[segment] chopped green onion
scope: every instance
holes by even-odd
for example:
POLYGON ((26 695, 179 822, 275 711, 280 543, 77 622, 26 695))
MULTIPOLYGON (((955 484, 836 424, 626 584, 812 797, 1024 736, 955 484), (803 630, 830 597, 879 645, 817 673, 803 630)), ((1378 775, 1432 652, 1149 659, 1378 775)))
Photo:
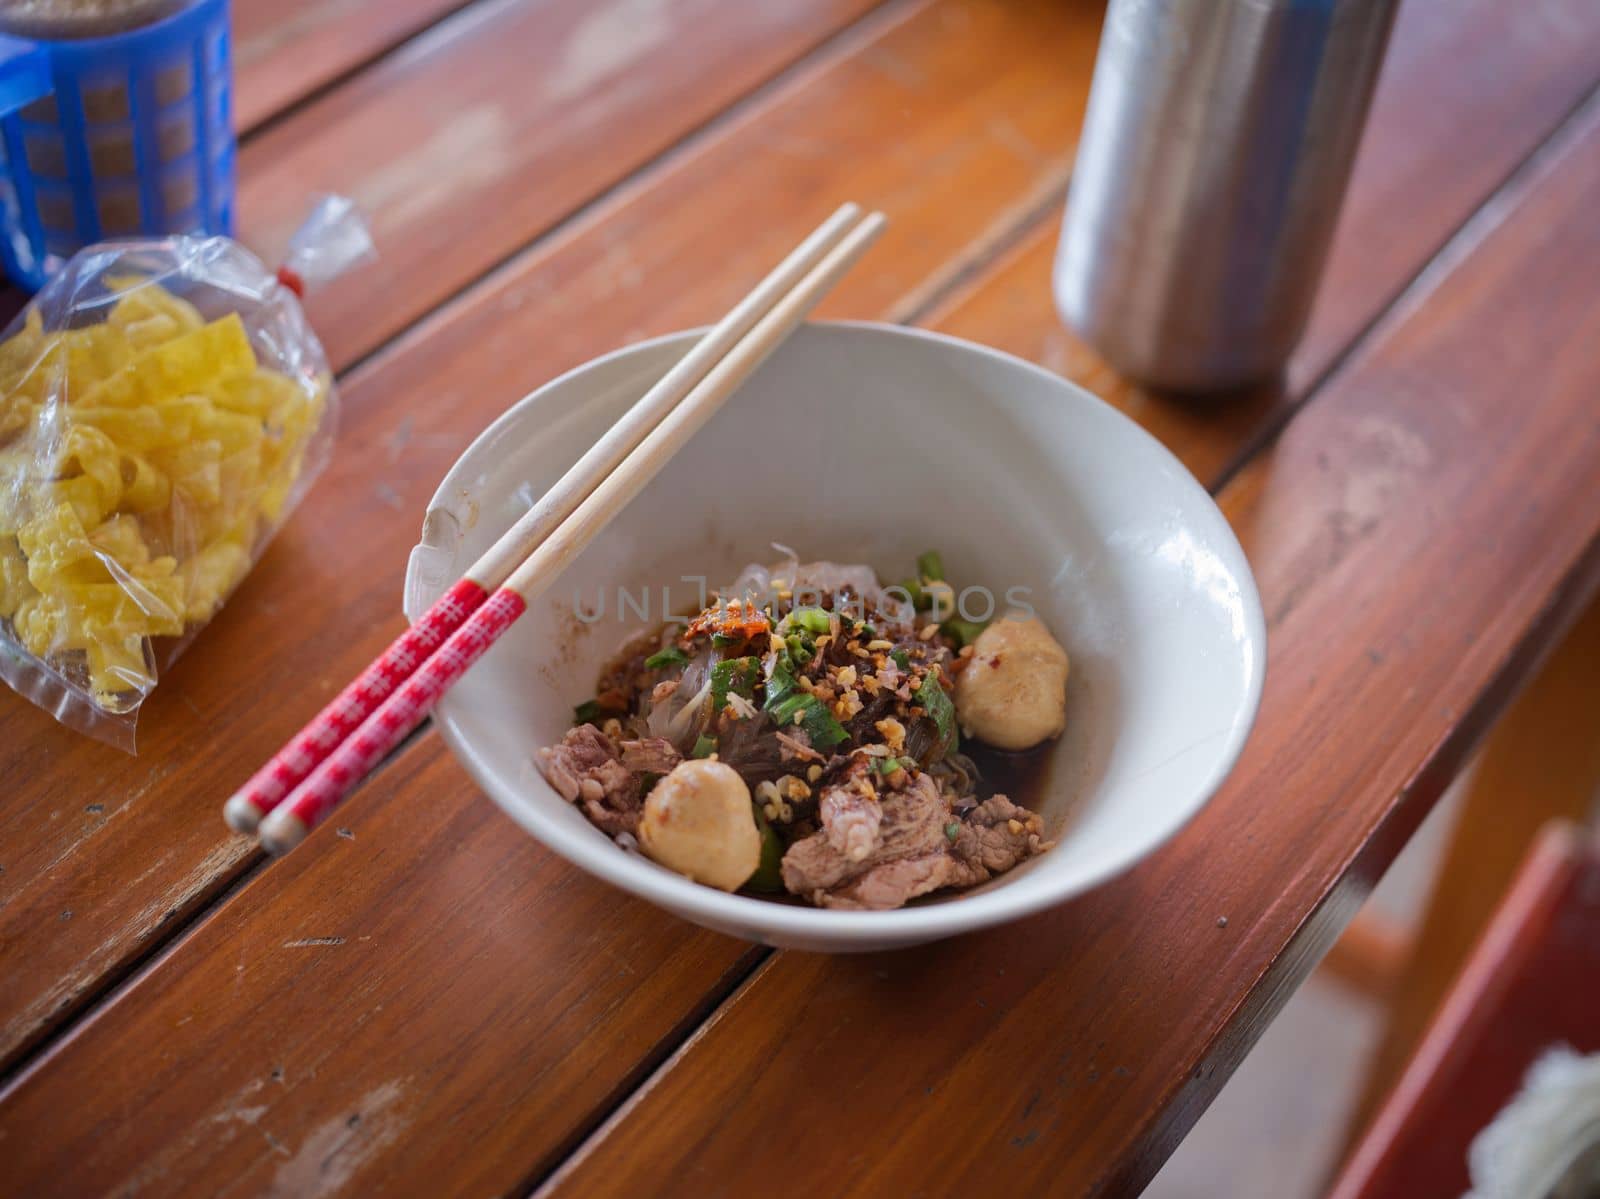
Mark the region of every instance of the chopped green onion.
POLYGON ((903 765, 897 757, 876 758, 874 763, 877 773, 884 775, 891 775, 903 765))
POLYGON ((790 615, 791 627, 797 627, 818 635, 829 633, 831 626, 828 613, 819 607, 801 607, 794 610, 790 615))
POLYGON ((797 684, 792 662, 787 649, 776 658, 771 676, 767 681, 764 707, 769 711, 797 690, 797 684))
POLYGON ((676 646, 670 645, 647 657, 644 664, 646 669, 655 670, 668 666, 686 663, 689 659, 687 654, 676 646))
POLYGON ((697 759, 705 759, 717 751, 718 742, 716 738, 702 734, 698 737, 692 750, 691 757, 697 759))
POLYGON ((815 656, 815 644, 809 634, 802 632, 790 636, 786 641, 786 645, 790 658, 796 666, 805 667, 815 656))
POLYGON ((932 621, 941 623, 954 615, 956 608, 956 600, 954 590, 949 583, 941 581, 930 581, 924 591, 927 599, 929 616, 932 621))
POLYGON ((941 554, 936 550, 930 550, 919 556, 917 560, 917 568, 919 576, 926 581, 943 581, 945 577, 941 554))
POLYGON ((848 734, 822 703, 809 693, 795 691, 774 703, 769 696, 766 709, 781 730, 797 723, 804 729, 814 749, 827 750, 848 739, 848 734))
POLYGON ((877 635, 875 629, 871 626, 863 623, 856 631, 856 635, 864 642, 869 642, 875 639, 877 635))
POLYGON ((941 625, 941 632, 955 639, 962 646, 972 645, 991 622, 975 622, 952 616, 941 625))
POLYGON ((896 649, 891 651, 890 656, 891 658, 901 670, 905 671, 909 670, 911 665, 909 654, 903 649, 896 649))
POLYGON ((578 724, 591 723, 596 723, 603 719, 605 710, 601 707, 596 699, 590 699, 575 707, 574 712, 574 719, 578 724))
POLYGON ((782 892, 781 863, 784 853, 784 847, 776 832, 762 815, 758 807, 752 802, 753 815, 760 834, 760 855, 757 868, 744 885, 751 890, 771 893, 782 892))
POLYGON ((920 610, 927 606, 928 601, 919 579, 909 578, 902 581, 895 586, 904 591, 915 609, 920 610))
POLYGON ((741 635, 717 632, 711 636, 711 643, 714 648, 723 649, 743 644, 748 639, 741 635))
POLYGON ((914 693, 915 699, 934 721, 940 738, 941 750, 932 760, 956 750, 959 745, 959 734, 957 730, 954 706, 937 679, 929 674, 914 693))
POLYGON ((721 660, 714 665, 711 672, 711 696, 713 713, 720 713, 727 706, 729 693, 734 692, 749 700, 753 700, 757 681, 760 675, 760 662, 754 656, 721 660))
POLYGON ((960 829, 960 822, 951 822, 945 826, 944 831, 947 838, 953 842, 957 839, 960 829))

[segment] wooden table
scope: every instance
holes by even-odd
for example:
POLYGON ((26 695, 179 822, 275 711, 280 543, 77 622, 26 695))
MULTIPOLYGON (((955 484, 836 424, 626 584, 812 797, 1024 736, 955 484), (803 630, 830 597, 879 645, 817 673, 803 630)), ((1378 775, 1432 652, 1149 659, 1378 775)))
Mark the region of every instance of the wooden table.
POLYGON ((270 257, 315 189, 351 193, 374 214, 383 258, 314 299, 312 315, 341 373, 345 410, 336 460, 251 577, 145 706, 136 760, 79 738, 9 694, 0 706, 0 1193, 701 1194, 1131 1193, 1150 1177, 1326 948, 1510 697, 1594 592, 1600 570, 1600 11, 1588 0, 1407 0, 1402 12, 1316 316, 1281 387, 1199 405, 1148 394, 1120 379, 1058 324, 1049 300, 1048 268, 1099 34, 1100 7, 1060 0, 544 0, 237 0, 243 237, 270 257), (477 792, 431 732, 415 738, 329 827, 277 864, 221 826, 221 798, 395 632, 404 559, 436 481, 478 430, 524 392, 598 352, 710 318, 841 198, 884 207, 894 227, 826 313, 912 322, 994 344, 1082 382, 1158 434, 1217 494, 1254 564, 1270 619, 1271 662, 1260 720, 1235 777, 1168 848, 1090 896, 1001 931, 880 957, 834 958, 762 951, 691 926, 605 888, 528 839, 477 792))

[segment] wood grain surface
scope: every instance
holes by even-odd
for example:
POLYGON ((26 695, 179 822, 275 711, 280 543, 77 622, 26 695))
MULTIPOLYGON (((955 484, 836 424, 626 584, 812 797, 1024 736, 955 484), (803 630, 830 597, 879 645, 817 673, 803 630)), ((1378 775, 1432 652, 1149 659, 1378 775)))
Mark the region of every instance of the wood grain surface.
MULTIPOLYGON (((469 352, 422 386, 406 364, 366 384, 355 379, 344 395, 346 413, 336 464, 237 596, 168 676, 141 713, 140 755, 136 760, 76 735, 11 694, 0 695, 0 776, 12 781, 0 794, 0 1071, 171 927, 213 898, 256 854, 251 841, 226 835, 215 814, 226 793, 395 633, 401 572, 427 497, 451 460, 510 401, 578 359, 555 353, 529 355, 525 324, 515 351, 495 357, 469 352), (474 405, 449 400, 457 388, 471 388, 474 405), (346 570, 359 558, 369 576, 359 581, 346 570), (372 550, 371 557, 350 554, 351 545, 372 550), (352 603, 351 589, 364 593, 365 604, 352 603)), ((796 194, 789 225, 772 224, 775 245, 816 221, 818 201, 796 194)), ((629 326, 595 320, 589 354, 627 338, 629 326)), ((370 101, 394 124, 400 92, 367 86, 370 101)), ((759 258, 738 262, 724 281, 731 290, 747 286, 759 258)), ((609 278, 621 270, 610 244, 594 238, 609 278)), ((303 203, 310 181, 280 176, 279 185, 303 203)), ((486 191, 455 193, 463 207, 490 201, 486 191)), ((577 309, 566 309, 542 328, 560 331, 577 309)), ((815 6, 812 21, 847 8, 815 6)), ((424 63, 435 60, 427 45, 410 48, 424 63)), ((718 311, 708 306, 689 309, 697 321, 718 311)), ((329 345, 336 367, 350 361, 329 345)), ((948 245, 969 226, 952 225, 948 245)), ((479 39, 480 54, 496 43, 479 39)), ((408 353, 425 352, 415 338, 408 353)))
POLYGON ((886 314, 1032 201, 1041 171, 1068 160, 1098 30, 1094 9, 957 2, 929 8, 780 91, 762 112, 536 248, 347 380, 338 455, 303 507, 205 634, 167 675, 142 713, 137 760, 73 735, 21 700, 0 695, 0 773, 22 781, 0 800, 0 1061, 11 1061, 257 860, 252 841, 228 836, 218 816, 220 801, 395 634, 405 559, 437 481, 472 438, 512 401, 564 370, 626 341, 715 318, 845 195, 890 207, 896 225, 837 293, 846 313, 886 314), (1050 85, 1064 104, 1039 106, 1018 133, 1061 148, 1043 162, 1018 154, 1016 139, 988 136, 998 116, 1050 85), (1028 56, 1042 42, 1073 53, 1081 70, 1053 82, 1058 63, 1028 56), (954 143, 937 173, 926 170, 931 146, 954 143), (838 150, 819 156, 802 138, 837 138, 838 150), (744 197, 778 181, 767 204, 752 210, 744 197), (967 36, 958 44, 943 36, 953 19, 967 36), (905 153, 883 153, 890 137, 907 144, 905 153))
MULTIPOLYGON (((12 1061, 240 877, 256 858, 215 819, 219 797, 392 634, 404 556, 434 483, 472 436, 514 397, 597 351, 714 316, 784 247, 844 195, 888 209, 895 228, 829 309, 836 315, 926 316, 964 332, 988 328, 1030 356, 1052 326, 1039 266, 1070 161, 1098 30, 1094 7, 935 0, 886 8, 760 96, 413 328, 350 379, 339 458, 257 571, 156 694, 137 762, 87 747, 20 703, 0 704, 0 769, 23 782, 0 806, 0 1048, 12 1061)), ((443 1189, 506 1190, 535 1183, 693 1029, 752 962, 746 948, 626 901, 555 860, 502 819, 427 735, 290 861, 255 876, 0 1093, 0 1191, 79 1182, 91 1192, 159 1181, 205 1192, 230 1181, 362 1194, 424 1175, 443 1189)), ((794 1103, 807 1120, 924 1146, 975 1090, 979 1135, 1010 1119, 1037 1119, 1000 1132, 1007 1178, 1119 1159, 1141 1178, 1199 1110, 1273 1004, 1331 934, 1320 925, 1284 952, 1280 935, 1333 885, 1338 845, 1354 896, 1421 815, 1426 788, 1392 811, 1373 798, 1409 762, 1437 782, 1490 709, 1483 682, 1510 676, 1461 644, 1462 610, 1447 691, 1462 702, 1445 743, 1339 744, 1363 804, 1343 815, 1323 780, 1276 742, 1246 798, 1218 802, 1281 841, 1254 845, 1207 880, 1215 830, 1093 898, 994 939, 892 957, 842 982, 820 958, 776 957, 621 1119, 693 1123, 728 1085, 790 1122, 788 1097, 756 1075, 797 1068, 779 1051, 728 1061, 699 1095, 717 1044, 749 1050, 751 1003, 799 1012, 812 983, 827 997, 825 1016, 856 1019, 971 966, 972 993, 920 1018, 929 1035, 927 1059, 897 1065, 896 1093, 840 1057, 849 1103, 816 1087, 794 1103), (1108 1006, 1122 1035, 1160 1028, 1213 1072, 1185 1086, 1159 1075, 1180 1057, 1111 1062, 1087 1035, 1108 1006), (1159 985, 1210 948, 1209 969, 1236 982, 1172 1023, 1159 985), (1044 1061, 1071 1078, 1024 1114, 982 1097, 984 1079, 1030 1077, 1044 1061), (1157 925, 1115 945, 1086 920, 1132 903, 1157 925), (1055 1135, 1072 1117, 1093 1119, 1103 1160, 1055 1135), (1223 931, 1182 904, 1220 900, 1239 916, 1223 931), (1293 829, 1269 819, 1282 792, 1306 805, 1293 829), (1021 940, 1037 952, 1011 968, 1021 940)), ((1397 103, 1370 141, 1341 244, 1382 246, 1383 265, 1333 329, 1317 375, 1596 81, 1592 48, 1570 34, 1585 9, 1549 0, 1528 33, 1504 36, 1505 14, 1481 3, 1443 23, 1402 20, 1392 69, 1418 73, 1413 96, 1463 74, 1503 93, 1480 110, 1493 132, 1397 103), (1377 186, 1390 201, 1363 210, 1360 195, 1377 186)), ((1334 645, 1347 562, 1413 545, 1435 492, 1493 523, 1451 462, 1407 471, 1346 371, 1276 445, 1271 466, 1250 466, 1228 492, 1234 518, 1262 523, 1280 605, 1271 688, 1289 651, 1292 711, 1326 701, 1316 670, 1367 699, 1412 683, 1401 664, 1334 645), (1396 520, 1393 547, 1374 531, 1396 520)), ((1091 378, 1211 479, 1269 432, 1298 393, 1273 393, 1203 412, 1091 378)), ((1563 529, 1517 528, 1497 571, 1526 566, 1537 576, 1488 636, 1508 657, 1538 626, 1533 594, 1553 595, 1563 529)), ((323 312, 345 362, 426 310, 397 283, 373 284, 323 312)), ((269 137, 363 85, 395 126, 397 98, 421 93, 365 81, 450 59, 423 36, 357 79, 298 111, 269 137)), ((699 1176, 654 1139, 604 1139, 577 1169, 636 1177, 665 1160, 689 1183, 699 1176)), ((1463 551, 1456 535, 1367 604, 1391 618, 1463 551)), ((934 1159, 962 1170, 974 1141, 944 1136, 927 1163, 883 1147, 881 1180, 913 1183, 934 1159)), ((312 185, 288 144, 260 161, 279 181, 263 202, 312 185)), ((877 1052, 881 1038, 864 1024, 828 1044, 844 1053, 877 1052)), ((1448 278, 1441 331, 1462 288, 1493 242, 1448 278)), ((359 138, 309 123, 322 145, 360 152, 359 138)), ((1491 369, 1551 372, 1522 348, 1491 369)), ((1422 416, 1400 422, 1430 444, 1449 435, 1422 416)), ((754 1126, 735 1110, 715 1153, 754 1126)), ((1540 486, 1559 491, 1578 441, 1540 486)), ((1535 203, 1569 216, 1542 175, 1535 203)), ((514 249, 435 291, 434 304, 514 249)), ((767 1158, 804 1181, 816 1163, 767 1158)), ((469 82, 476 68, 458 62, 434 77, 469 82)), ((1088 373, 1069 342, 1056 369, 1088 373)), ((1354 899, 1340 895, 1318 919, 1334 922, 1354 899)), ((1594 316, 1566 294, 1566 322, 1594 316)), ((1401 371, 1415 349, 1380 360, 1401 371)), ((481 252, 479 220, 461 236, 481 252)), ((1514 437, 1547 436, 1546 419, 1514 437)), ((419 279, 421 256, 396 268, 419 279)))
POLYGON ((1600 7, 1577 0, 1539 0, 1513 9, 1495 0, 1466 0, 1443 19, 1436 3, 1402 4, 1316 305, 1283 381, 1222 402, 1185 403, 1154 394, 1121 377, 1059 320, 1047 298, 1060 218, 1054 208, 1041 213, 998 264, 946 299, 932 318, 958 334, 1027 358, 1082 384, 1134 416, 1169 446, 1182 446, 1190 467, 1204 480, 1218 476, 1251 450, 1320 379, 1502 181, 1542 134, 1554 128, 1600 81, 1600 7))
MULTIPOLYGON (((878 0, 824 0, 759 4, 723 0, 555 0, 534 4, 501 2, 476 5, 436 26, 403 49, 272 126, 240 152, 240 238, 274 262, 305 213, 310 192, 348 194, 369 214, 380 256, 310 298, 308 309, 333 358, 345 363, 369 352, 527 245, 557 222, 710 120, 871 8, 878 0)), ((893 0, 886 18, 915 9, 926 0, 893 0)))
POLYGON ((1600 580, 1600 358, 1600 299, 1591 282, 1600 266, 1600 102, 1512 194, 1495 202, 1449 264, 1411 293, 1373 339, 1219 497, 1253 564, 1268 614, 1271 657, 1261 715, 1234 778, 1177 840, 1125 877, 1053 912, 1007 928, 913 952, 857 958, 778 954, 539 1193, 622 1196, 672 1179, 671 1194, 743 1194, 778 1176, 799 1192, 859 1195, 973 1191, 1133 1194, 1150 1178, 1431 805, 1494 713, 1600 580), (773 1137, 778 1125, 805 1129, 805 1137, 773 1137))
POLYGON ((470 788, 436 736, 367 786, 358 815, 336 816, 316 852, 295 853, 237 895, 137 988, 156 1002, 115 1005, 128 1018, 120 1048, 102 1041, 96 1069, 118 1083, 81 1092, 78 1113, 55 1112, 55 1131, 40 1139, 58 1063, 49 1058, 24 1079, 0 1119, 0 1193, 11 1195, 149 1193, 408 1194, 426 1177, 430 1194, 511 1194, 550 1163, 705 1014, 741 974, 751 948, 705 932, 590 881, 535 844, 488 803, 467 802, 470 788))
POLYGON ((456 10, 467 7, 473 0, 232 0, 235 123, 240 131, 249 131, 285 109, 354 72, 456 10))

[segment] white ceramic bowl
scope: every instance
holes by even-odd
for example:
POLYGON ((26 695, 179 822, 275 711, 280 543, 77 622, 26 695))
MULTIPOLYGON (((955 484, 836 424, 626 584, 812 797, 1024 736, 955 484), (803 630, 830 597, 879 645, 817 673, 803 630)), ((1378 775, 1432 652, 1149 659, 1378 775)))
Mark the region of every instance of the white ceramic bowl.
MULTIPOLYGON (((538 840, 590 873, 693 921, 757 942, 826 951, 863 950, 913 944, 997 924, 1059 903, 1127 868, 1176 832, 1213 794, 1237 759, 1259 705, 1266 639, 1259 599, 1246 559, 1221 513, 1186 469, 1139 426, 1080 388, 1012 356, 932 333, 872 324, 816 324, 802 329, 622 514, 439 706, 441 736, 483 789, 538 840), (937 547, 955 584, 1022 589, 1071 655, 1068 733, 1056 744, 1040 806, 1057 847, 976 891, 891 912, 836 912, 721 893, 618 849, 548 786, 531 763, 536 748, 560 740, 575 704, 592 695, 599 667, 640 620, 618 621, 618 588, 652 592, 652 617, 661 615, 661 586, 670 586, 669 614, 698 600, 693 574, 728 583, 744 562, 776 560, 771 541, 793 545, 802 557, 873 563, 887 578, 908 574, 919 551, 937 547), (592 615, 604 592, 604 616, 586 623, 574 610, 592 615)), ((515 405, 467 449, 435 494, 407 578, 405 609, 414 618, 693 342, 687 332, 623 349, 562 376, 515 405)))

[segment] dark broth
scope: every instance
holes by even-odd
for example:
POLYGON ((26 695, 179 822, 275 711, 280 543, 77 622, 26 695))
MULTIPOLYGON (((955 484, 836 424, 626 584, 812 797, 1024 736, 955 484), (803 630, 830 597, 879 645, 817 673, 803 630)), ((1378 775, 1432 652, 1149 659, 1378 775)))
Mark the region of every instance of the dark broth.
POLYGON ((980 775, 976 790, 979 800, 985 800, 996 795, 1005 795, 1014 802, 1033 811, 1040 811, 1054 741, 1048 741, 1029 750, 1011 751, 996 749, 976 741, 964 740, 960 749, 976 764, 980 775))

